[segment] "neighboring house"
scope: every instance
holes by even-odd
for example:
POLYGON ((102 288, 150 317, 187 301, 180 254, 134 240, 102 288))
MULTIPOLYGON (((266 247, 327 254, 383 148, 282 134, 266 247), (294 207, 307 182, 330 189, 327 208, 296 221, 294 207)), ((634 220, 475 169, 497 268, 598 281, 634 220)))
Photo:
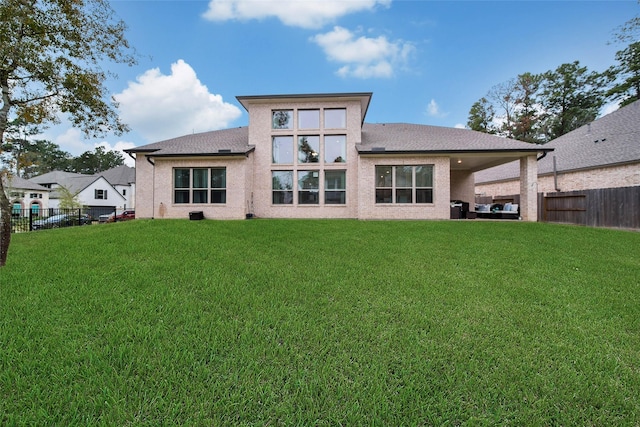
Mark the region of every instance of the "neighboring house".
POLYGON ((428 219, 446 219, 450 217, 451 199, 473 202, 475 185, 473 172, 518 159, 523 173, 520 189, 521 216, 526 220, 535 221, 537 210, 537 157, 551 149, 469 130, 409 124, 364 124, 372 93, 337 93, 339 94, 242 96, 236 98, 249 113, 249 126, 183 136, 127 150, 136 160, 136 218, 183 218, 194 217, 229 219, 250 217, 291 218, 428 219))
POLYGON ((29 216, 30 211, 33 216, 38 216, 40 212, 49 208, 49 197, 50 189, 16 176, 11 176, 7 178, 3 176, 3 183, 12 206, 12 216, 29 216))
POLYGON ((125 201, 123 209, 135 209, 135 168, 124 165, 122 165, 97 174, 95 176, 102 176, 124 197, 125 201))
MULTIPOLYGON (((554 140, 542 147, 554 148, 552 152, 538 161, 538 191, 544 193, 640 186, 640 101, 636 101, 554 140)), ((476 173, 476 194, 497 197, 518 194, 520 176, 517 164, 513 162, 476 173)))
POLYGON ((52 190, 49 200, 49 207, 54 208, 58 208, 60 204, 61 193, 57 191, 60 187, 64 187, 73 194, 77 194, 77 197, 81 204, 87 207, 90 215, 97 218, 99 215, 113 212, 117 210, 124 210, 126 203, 126 198, 119 192, 101 175, 94 176, 58 171, 54 171, 30 179, 31 182, 39 184, 52 190))

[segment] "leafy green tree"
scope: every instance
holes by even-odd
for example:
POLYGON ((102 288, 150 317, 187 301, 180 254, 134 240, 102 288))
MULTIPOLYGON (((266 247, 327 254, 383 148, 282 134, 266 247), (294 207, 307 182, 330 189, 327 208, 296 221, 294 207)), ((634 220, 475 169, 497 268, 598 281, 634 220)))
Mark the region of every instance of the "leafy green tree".
POLYGON ((119 166, 124 165, 124 158, 121 153, 113 151, 106 151, 103 146, 96 147, 94 152, 88 151, 71 160, 71 171, 73 172, 91 175, 119 166))
POLYGON ((547 140, 552 140, 594 120, 597 116, 605 100, 605 89, 609 80, 606 73, 589 72, 587 67, 581 67, 578 60, 571 63, 566 63, 561 65, 555 70, 544 73, 544 78, 542 82, 541 105, 545 113, 543 125, 547 140))
POLYGON ((486 97, 483 97, 474 103, 470 109, 467 123, 467 127, 472 130, 478 131, 491 134, 495 134, 497 131, 494 124, 495 112, 494 106, 490 104, 486 97))
MULTIPOLYGON (((118 134, 128 129, 119 119, 114 101, 108 99, 105 82, 108 75, 104 67, 110 62, 132 65, 136 59, 124 35, 126 25, 116 18, 108 0, 1 0, 0 7, 0 141, 4 141, 5 132, 12 117, 19 118, 29 123, 38 124, 57 121, 58 113, 65 113, 73 125, 78 127, 88 136, 97 137, 112 131, 118 134)), ((2 213, 0 225, 0 267, 5 265, 10 241, 10 205, 0 178, 0 209, 2 213)))
POLYGON ((19 119, 17 119, 11 122, 5 133, 4 143, 0 148, 2 161, 6 165, 7 169, 13 170, 16 175, 26 179, 55 170, 69 170, 71 155, 61 150, 59 146, 48 141, 44 140, 32 140, 30 137, 41 133, 40 127, 27 123, 19 119))
POLYGON ((79 192, 74 193, 66 187, 60 186, 55 189, 59 194, 60 197, 59 202, 59 207, 62 209, 80 209, 84 207, 79 198, 79 192))
POLYGON ((609 72, 620 81, 612 87, 607 93, 607 97, 615 100, 619 100, 619 106, 622 107, 640 99, 640 42, 631 43, 626 49, 617 52, 615 57, 619 64, 610 68, 609 72))
POLYGON ((46 140, 35 140, 28 143, 27 150, 24 154, 24 166, 22 169, 22 177, 27 179, 53 171, 71 171, 71 166, 72 156, 68 152, 61 150, 58 145, 46 140))

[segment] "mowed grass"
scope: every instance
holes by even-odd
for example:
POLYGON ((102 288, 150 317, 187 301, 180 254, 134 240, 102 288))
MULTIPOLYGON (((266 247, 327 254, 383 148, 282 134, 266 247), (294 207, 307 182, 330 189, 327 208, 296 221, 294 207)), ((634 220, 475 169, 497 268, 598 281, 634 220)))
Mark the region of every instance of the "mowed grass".
POLYGON ((271 220, 229 221, 140 220, 13 235, 8 265, 0 271, 0 425, 450 425, 638 425, 640 421, 640 233, 523 222, 429 221, 271 220))

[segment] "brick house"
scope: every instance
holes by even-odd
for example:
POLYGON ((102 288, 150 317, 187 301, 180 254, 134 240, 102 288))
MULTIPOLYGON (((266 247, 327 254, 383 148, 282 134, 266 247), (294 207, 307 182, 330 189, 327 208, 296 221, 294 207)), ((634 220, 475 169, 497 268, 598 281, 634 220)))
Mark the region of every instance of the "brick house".
MULTIPOLYGON (((553 152, 538 161, 538 191, 542 193, 565 192, 584 190, 640 186, 640 101, 636 101, 554 140, 542 147, 552 148, 553 152)), ((517 163, 512 162, 476 173, 476 194, 484 196, 491 196, 495 198, 519 193, 519 172, 517 163)))
POLYGON ((409 124, 366 124, 365 119, 372 93, 338 93, 258 96, 240 96, 236 98, 249 114, 249 126, 188 135, 126 150, 136 161, 136 214, 138 218, 188 218, 192 211, 201 211, 206 219, 241 219, 249 215, 270 218, 441 219, 449 219, 451 200, 474 201, 474 171, 517 160, 522 172, 519 191, 522 218, 535 222, 537 207, 537 157, 551 149, 468 130, 409 124))

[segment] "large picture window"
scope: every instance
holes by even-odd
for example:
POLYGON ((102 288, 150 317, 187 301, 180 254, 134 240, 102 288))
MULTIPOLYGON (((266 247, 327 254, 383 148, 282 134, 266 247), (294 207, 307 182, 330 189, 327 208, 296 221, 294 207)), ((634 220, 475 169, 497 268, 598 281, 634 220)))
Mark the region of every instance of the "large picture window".
POLYGON ((179 204, 222 204, 226 203, 226 168, 222 167, 218 168, 178 168, 174 169, 174 203, 179 204))
POLYGON ((375 197, 375 203, 419 204, 433 203, 433 165, 422 165, 408 166, 405 165, 401 166, 376 166, 375 171, 375 180, 376 184, 375 197))

